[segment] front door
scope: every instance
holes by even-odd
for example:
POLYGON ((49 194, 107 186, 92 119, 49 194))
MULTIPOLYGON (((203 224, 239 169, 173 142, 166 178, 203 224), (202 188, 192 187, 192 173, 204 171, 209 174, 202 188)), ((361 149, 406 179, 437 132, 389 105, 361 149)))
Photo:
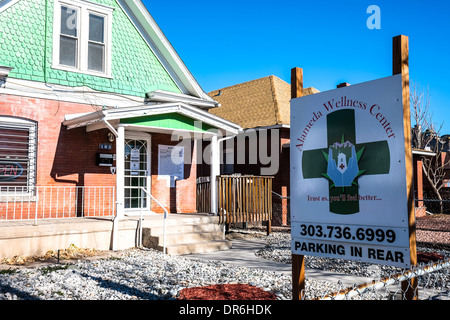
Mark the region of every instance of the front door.
POLYGON ((150 177, 150 136, 136 136, 127 134, 125 141, 125 177, 124 207, 127 214, 140 214, 141 209, 144 211, 150 211, 149 204, 150 204, 149 197, 142 189, 141 187, 145 188, 149 193, 151 184, 150 177))

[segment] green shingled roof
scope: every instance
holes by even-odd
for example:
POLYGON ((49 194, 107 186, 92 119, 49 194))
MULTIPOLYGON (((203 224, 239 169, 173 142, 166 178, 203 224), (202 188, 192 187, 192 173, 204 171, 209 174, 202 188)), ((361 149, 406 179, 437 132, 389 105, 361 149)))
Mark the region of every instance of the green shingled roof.
POLYGON ((159 89, 179 93, 180 90, 121 8, 115 0, 94 0, 94 2, 114 7, 112 34, 112 78, 101 77, 66 71, 52 69, 53 13, 53 0, 40 0, 22 0, 0 13, 0 64, 15 68, 10 72, 9 77, 71 86, 87 86, 95 90, 125 94, 142 97, 148 92, 159 89), (47 15, 47 19, 42 18, 47 15))

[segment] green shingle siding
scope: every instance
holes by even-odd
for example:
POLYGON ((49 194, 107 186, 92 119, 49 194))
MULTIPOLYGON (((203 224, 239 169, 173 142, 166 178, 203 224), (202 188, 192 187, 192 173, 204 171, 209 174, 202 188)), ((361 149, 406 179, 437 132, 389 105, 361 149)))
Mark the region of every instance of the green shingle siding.
POLYGON ((112 33, 112 79, 73 72, 59 70, 51 68, 52 64, 53 30, 53 0, 22 0, 0 13, 0 64, 15 68, 8 74, 12 78, 17 78, 42 82, 72 86, 87 86, 95 90, 144 97, 146 92, 159 89, 175 92, 180 92, 175 83, 121 8, 115 0, 96 0, 95 2, 114 7, 112 33), (47 1, 47 29, 45 21, 46 1, 47 1))

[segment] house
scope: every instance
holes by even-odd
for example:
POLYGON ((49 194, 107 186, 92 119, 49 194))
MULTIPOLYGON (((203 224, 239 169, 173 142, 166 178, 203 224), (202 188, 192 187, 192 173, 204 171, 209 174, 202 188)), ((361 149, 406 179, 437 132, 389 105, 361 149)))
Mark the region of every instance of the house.
MULTIPOLYGON (((223 155, 222 174, 240 173, 241 174, 273 176, 274 205, 281 202, 281 209, 278 213, 274 211, 273 225, 287 225, 289 216, 287 203, 289 195, 290 177, 290 155, 289 151, 290 143, 290 111, 291 85, 276 76, 273 75, 215 90, 207 94, 221 105, 217 108, 208 109, 208 112, 238 124, 243 128, 243 132, 239 133, 237 137, 223 142, 223 155)), ((303 90, 304 95, 313 94, 319 92, 316 88, 310 87, 303 90)), ((207 170, 207 166, 202 169, 207 170)))
MULTIPOLYGON (((215 148, 219 137, 236 134, 241 130, 240 126, 208 111, 217 107, 218 103, 203 91, 141 1, 134 0, 1 0, 0 7, 0 221, 86 216, 115 216, 117 220, 146 213, 161 213, 166 209, 171 213, 195 213, 197 164, 195 140, 208 140, 215 148)), ((216 168, 220 161, 215 152, 206 155, 216 168)))
MULTIPOLYGON (((433 214, 444 213, 449 213, 449 207, 450 170, 450 161, 449 152, 450 140, 448 135, 444 135, 437 138, 432 138, 423 149, 415 148, 412 149, 414 175, 415 207, 416 218, 424 216, 429 212, 433 214), (440 200, 436 194, 436 189, 439 189, 440 200)), ((416 132, 413 130, 412 136, 415 137, 416 132)))

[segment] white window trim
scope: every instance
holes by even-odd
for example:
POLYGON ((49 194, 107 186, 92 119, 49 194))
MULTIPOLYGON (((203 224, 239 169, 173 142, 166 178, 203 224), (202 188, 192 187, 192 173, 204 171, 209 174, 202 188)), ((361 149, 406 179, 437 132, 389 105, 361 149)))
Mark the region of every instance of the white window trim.
POLYGON ((112 67, 112 20, 114 8, 84 0, 54 0, 54 7, 53 34, 53 51, 52 68, 55 69, 80 73, 101 77, 112 78, 111 65, 112 67), (61 11, 61 6, 77 9, 79 13, 77 21, 77 26, 79 34, 78 52, 77 59, 78 57, 77 68, 59 64, 60 43, 61 11), (89 28, 89 13, 91 13, 105 17, 105 28, 104 32, 105 50, 105 72, 101 72, 88 70, 88 50, 89 28))

